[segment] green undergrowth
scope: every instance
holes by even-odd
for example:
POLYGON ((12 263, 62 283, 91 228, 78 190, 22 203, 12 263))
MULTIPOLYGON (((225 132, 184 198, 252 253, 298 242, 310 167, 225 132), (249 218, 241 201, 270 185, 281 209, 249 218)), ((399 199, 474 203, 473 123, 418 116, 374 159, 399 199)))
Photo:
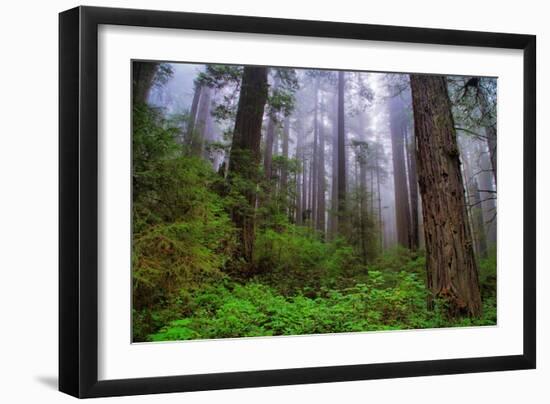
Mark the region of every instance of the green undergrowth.
MULTIPOLYGON (((197 291, 185 304, 188 315, 177 318, 147 337, 147 341, 158 341, 287 335, 313 334, 410 329, 492 325, 496 324, 496 295, 489 285, 483 299, 483 316, 478 319, 465 318, 454 320, 447 318, 443 309, 439 307, 437 302, 434 310, 428 310, 426 304, 427 294, 423 277, 424 257, 411 255, 405 250, 395 250, 386 254, 373 265, 361 283, 338 289, 322 286, 314 293, 307 287, 300 291, 295 289, 289 295, 283 295, 277 286, 260 282, 261 276, 242 285, 227 278, 197 291)), ((493 271, 494 259, 488 259, 481 262, 481 278, 493 271)))

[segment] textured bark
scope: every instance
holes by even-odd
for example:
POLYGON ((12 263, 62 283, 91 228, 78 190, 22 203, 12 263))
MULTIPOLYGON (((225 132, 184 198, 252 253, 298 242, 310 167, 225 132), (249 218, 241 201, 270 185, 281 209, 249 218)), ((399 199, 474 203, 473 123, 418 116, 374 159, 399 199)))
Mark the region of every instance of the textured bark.
POLYGON ((256 196, 256 187, 259 181, 258 170, 261 158, 260 146, 261 138, 261 129, 265 105, 267 100, 267 67, 244 67, 242 81, 230 155, 228 177, 230 182, 236 177, 240 177, 247 185, 240 191, 246 199, 247 206, 240 207, 232 212, 232 218, 239 232, 240 247, 238 253, 249 264, 252 260, 254 240, 254 219, 256 196))
POLYGON ((144 62, 138 62, 134 61, 132 65, 132 79, 133 83, 132 90, 133 105, 144 104, 146 103, 153 84, 154 78, 159 66, 158 63, 144 62))
POLYGON ((393 167, 394 179, 395 204, 397 235, 397 243, 406 248, 411 248, 411 243, 410 236, 411 232, 410 211, 406 167, 406 163, 404 151, 405 142, 404 141, 404 121, 403 110, 404 106, 399 97, 394 97, 390 102, 389 109, 393 167))
MULTIPOLYGON (((472 238, 467 221, 463 180, 460 165, 459 155, 450 102, 444 77, 423 75, 411 75, 411 83, 417 147, 417 166, 422 203, 426 250, 426 262, 428 285, 432 298, 444 299, 450 318, 464 315, 479 317, 482 311, 477 265, 474 256, 472 238)), ((430 299, 429 305, 434 302, 430 299)))
POLYGON ((348 235, 348 230, 347 226, 348 222, 347 214, 346 189, 346 156, 345 145, 346 139, 345 134, 344 111, 344 99, 345 73, 339 70, 338 75, 338 127, 337 150, 338 162, 337 166, 338 170, 337 180, 338 220, 337 226, 339 235, 348 235))
POLYGON ((407 141, 406 146, 406 151, 408 167, 408 178, 410 202, 411 222, 411 227, 410 248, 413 250, 417 250, 419 246, 419 235, 418 194, 418 182, 416 168, 416 159, 415 148, 414 133, 410 136, 406 136, 407 141))

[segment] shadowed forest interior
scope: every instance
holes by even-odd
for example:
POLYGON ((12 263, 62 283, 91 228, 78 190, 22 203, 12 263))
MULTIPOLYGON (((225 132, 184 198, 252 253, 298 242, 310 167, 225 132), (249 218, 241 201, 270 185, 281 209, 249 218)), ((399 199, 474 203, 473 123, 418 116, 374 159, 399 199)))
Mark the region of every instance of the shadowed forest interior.
POLYGON ((133 295, 132 330, 134 342, 308 334, 490 325, 496 325, 496 194, 497 78, 361 72, 251 66, 148 62, 132 61, 132 221, 133 225, 132 272, 133 295))

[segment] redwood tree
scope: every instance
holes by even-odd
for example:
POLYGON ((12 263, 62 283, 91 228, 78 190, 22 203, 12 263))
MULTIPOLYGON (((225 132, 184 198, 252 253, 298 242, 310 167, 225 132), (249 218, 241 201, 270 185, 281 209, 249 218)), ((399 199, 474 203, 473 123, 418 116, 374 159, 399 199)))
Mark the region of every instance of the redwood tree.
POLYGON ((261 139, 261 129, 265 105, 267 100, 267 67, 244 67, 240 93, 230 156, 228 178, 232 186, 243 196, 245 201, 244 206, 240 205, 235 207, 232 212, 232 218, 239 232, 240 245, 238 250, 239 256, 250 264, 252 258, 255 234, 254 227, 254 220, 256 197, 256 190, 259 179, 259 166, 261 159, 260 145, 261 139))
POLYGON ((467 220, 463 181, 454 123, 445 78, 441 76, 417 75, 412 74, 410 78, 412 91, 416 142, 417 140, 417 171, 422 202, 426 252, 426 262, 428 286, 431 292, 430 307, 434 297, 445 301, 449 316, 454 317, 464 315, 477 317, 481 315, 482 309, 477 266, 474 255, 472 238, 467 220))

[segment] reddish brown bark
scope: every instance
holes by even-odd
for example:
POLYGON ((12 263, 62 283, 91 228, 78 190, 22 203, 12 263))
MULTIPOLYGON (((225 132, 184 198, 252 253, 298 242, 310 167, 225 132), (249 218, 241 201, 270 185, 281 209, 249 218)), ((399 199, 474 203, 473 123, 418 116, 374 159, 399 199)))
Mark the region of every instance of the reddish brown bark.
POLYGON ((472 237, 468 226, 463 183, 453 118, 445 78, 440 76, 411 75, 411 83, 417 147, 417 169, 422 200, 423 216, 426 245, 426 263, 428 284, 432 297, 445 301, 449 317, 454 317, 462 315, 480 316, 482 311, 477 265, 474 257, 472 237))
POLYGON ((239 178, 239 190, 247 202, 247 206, 240 206, 232 211, 232 218, 239 232, 239 256, 249 263, 252 261, 254 241, 254 220, 256 196, 256 188, 259 181, 258 170, 261 158, 260 144, 261 138, 261 129, 265 105, 267 100, 267 67, 246 67, 244 68, 230 156, 228 178, 231 183, 235 178, 239 178))

